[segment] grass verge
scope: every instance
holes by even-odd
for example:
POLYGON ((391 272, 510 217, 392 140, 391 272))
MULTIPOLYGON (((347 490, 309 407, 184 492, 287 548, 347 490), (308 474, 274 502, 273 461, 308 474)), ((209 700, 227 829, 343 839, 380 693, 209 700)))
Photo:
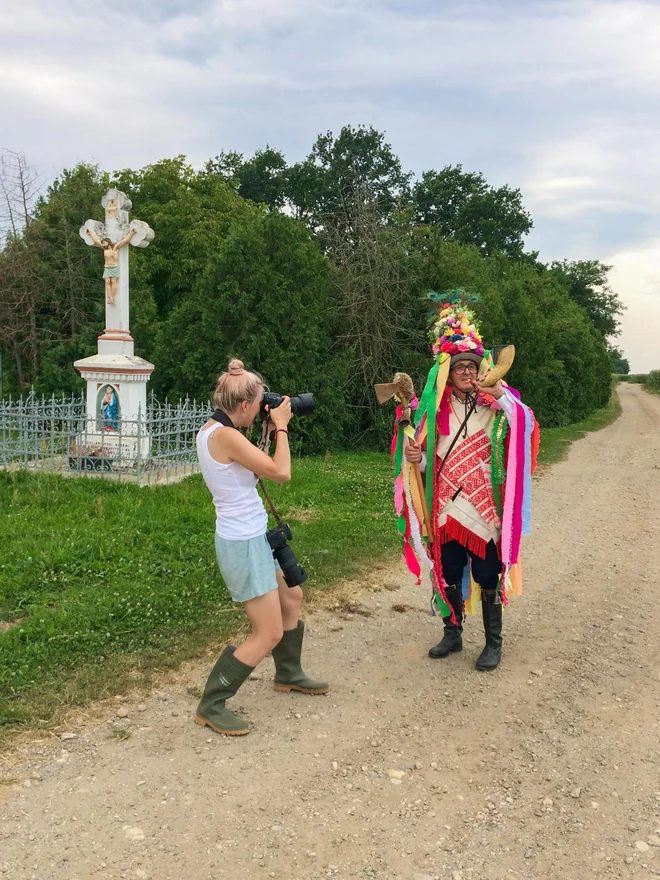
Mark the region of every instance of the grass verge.
MULTIPOLYGON (((194 476, 177 485, 153 488, 19 472, 0 474, 0 742, 18 728, 52 727, 72 708, 134 688, 145 690, 160 673, 204 652, 209 642, 227 640, 246 626, 242 610, 233 605, 215 564, 213 544, 214 510, 200 476, 194 476)), ((387 454, 346 454, 297 460, 291 483, 270 486, 275 505, 294 532, 294 551, 309 574, 308 593, 326 590, 341 579, 354 578, 377 563, 387 563, 398 558, 399 544, 394 526, 390 462, 387 454)), ((543 431, 540 460, 545 466, 562 458, 572 441, 615 420, 621 408, 615 394, 609 405, 578 424, 543 431)))

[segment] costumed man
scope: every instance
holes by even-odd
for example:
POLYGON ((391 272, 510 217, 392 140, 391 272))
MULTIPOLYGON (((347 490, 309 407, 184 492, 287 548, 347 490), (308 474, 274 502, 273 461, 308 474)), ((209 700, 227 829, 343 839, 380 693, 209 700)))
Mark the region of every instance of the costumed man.
MULTIPOLYGON (((435 360, 416 411, 416 428, 396 429, 393 446, 396 479, 395 500, 404 547, 404 557, 411 571, 419 578, 423 566, 429 571, 433 588, 432 613, 438 608, 444 620, 444 637, 428 653, 435 660, 462 651, 463 618, 481 605, 486 642, 475 666, 483 671, 496 669, 500 661, 502 641, 502 608, 510 595, 521 591, 519 553, 521 536, 530 532, 531 484, 540 434, 532 411, 520 401, 520 395, 501 380, 513 360, 513 346, 504 349, 495 367, 490 352, 486 352, 469 303, 477 300, 459 289, 443 296, 429 295, 438 305, 439 314, 430 332, 435 360), (426 473, 425 487, 410 476, 416 469, 426 473)), ((397 426, 401 420, 401 405, 397 414, 397 426)))

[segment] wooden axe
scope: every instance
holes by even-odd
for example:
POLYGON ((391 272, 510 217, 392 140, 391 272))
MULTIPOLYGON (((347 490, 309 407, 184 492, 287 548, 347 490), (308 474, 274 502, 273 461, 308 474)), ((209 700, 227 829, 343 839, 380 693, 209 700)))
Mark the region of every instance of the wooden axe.
MULTIPOLYGON (((404 429, 410 425, 411 421, 410 403, 414 397, 414 386, 411 378, 407 373, 397 372, 394 377, 393 382, 373 385, 377 399, 381 405, 390 399, 395 398, 401 403, 402 412, 398 422, 399 429, 404 429)), ((410 469, 418 491, 426 533, 429 542, 433 542, 433 535, 431 524, 421 472, 418 464, 409 463, 410 469)), ((416 443, 404 432, 404 450, 407 443, 416 443)))

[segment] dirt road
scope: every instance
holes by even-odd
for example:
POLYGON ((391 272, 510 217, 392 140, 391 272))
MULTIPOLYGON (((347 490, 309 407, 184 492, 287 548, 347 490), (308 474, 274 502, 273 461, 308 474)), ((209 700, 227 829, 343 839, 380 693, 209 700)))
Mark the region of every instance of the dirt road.
POLYGON ((574 444, 567 459, 535 481, 534 536, 525 540, 525 595, 505 612, 504 661, 494 674, 478 674, 472 666, 483 642, 479 619, 469 618, 464 652, 441 662, 427 659, 426 649, 440 638, 441 621, 428 615, 428 588, 416 588, 401 566, 386 572, 377 591, 356 594, 357 606, 321 612, 308 619, 307 667, 312 674, 328 676, 335 687, 327 698, 273 693, 269 659, 232 702, 255 727, 247 738, 213 736, 191 722, 196 699, 187 689, 202 685, 209 663, 192 665, 158 693, 109 705, 98 725, 71 729, 72 737, 26 748, 26 762, 7 771, 16 781, 0 790, 0 875, 16 880, 173 880, 205 878, 378 878, 382 880, 493 880, 497 878, 643 878, 660 873, 660 401, 635 386, 620 385, 623 417, 611 426, 574 444))

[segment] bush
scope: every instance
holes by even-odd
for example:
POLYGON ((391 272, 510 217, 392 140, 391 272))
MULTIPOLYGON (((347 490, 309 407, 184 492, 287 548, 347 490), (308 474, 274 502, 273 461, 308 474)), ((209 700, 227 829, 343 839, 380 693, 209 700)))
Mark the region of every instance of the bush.
POLYGON ((646 387, 656 392, 660 392, 660 370, 652 370, 648 375, 646 383, 646 387))
POLYGON ((649 378, 649 374, 628 374, 626 375, 620 375, 616 377, 621 381, 636 384, 641 384, 646 385, 649 378))

